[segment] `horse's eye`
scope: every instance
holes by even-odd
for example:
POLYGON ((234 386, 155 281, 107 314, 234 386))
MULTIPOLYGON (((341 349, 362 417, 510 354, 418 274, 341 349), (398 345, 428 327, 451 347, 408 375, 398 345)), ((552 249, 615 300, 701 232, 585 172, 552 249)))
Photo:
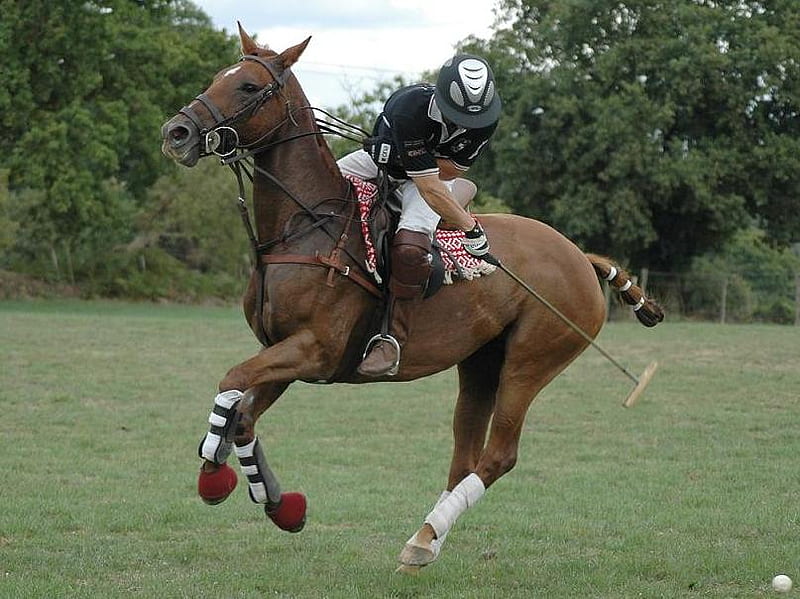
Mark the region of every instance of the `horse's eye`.
POLYGON ((240 86, 240 90, 246 93, 251 94, 256 92, 260 90, 260 87, 254 84, 250 83, 244 83, 240 86))

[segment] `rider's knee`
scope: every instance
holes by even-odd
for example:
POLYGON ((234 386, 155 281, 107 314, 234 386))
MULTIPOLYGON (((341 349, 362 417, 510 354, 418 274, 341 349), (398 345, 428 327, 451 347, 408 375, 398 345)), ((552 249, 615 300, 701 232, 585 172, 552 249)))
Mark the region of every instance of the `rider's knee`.
POLYGON ((425 284, 430 274, 431 268, 431 241, 427 234, 408 230, 399 230, 396 235, 393 243, 391 264, 393 281, 402 286, 410 286, 414 287, 425 284))

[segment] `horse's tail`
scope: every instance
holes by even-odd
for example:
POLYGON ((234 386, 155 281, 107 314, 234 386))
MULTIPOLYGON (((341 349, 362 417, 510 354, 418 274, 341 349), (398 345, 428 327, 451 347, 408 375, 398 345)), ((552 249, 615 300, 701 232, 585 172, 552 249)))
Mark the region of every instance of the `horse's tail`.
POLYGON ((633 283, 628 272, 614 263, 610 258, 588 253, 586 255, 598 276, 607 281, 618 291, 626 304, 633 306, 634 313, 640 322, 647 327, 653 327, 664 319, 663 308, 656 302, 646 297, 641 288, 633 283))

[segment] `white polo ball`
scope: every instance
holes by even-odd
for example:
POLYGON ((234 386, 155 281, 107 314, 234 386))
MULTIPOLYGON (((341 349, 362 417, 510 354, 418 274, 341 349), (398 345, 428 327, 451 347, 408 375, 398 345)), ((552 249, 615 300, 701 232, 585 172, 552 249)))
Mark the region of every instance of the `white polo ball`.
POLYGON ((779 574, 774 577, 772 581, 772 586, 775 591, 785 593, 790 591, 792 587, 792 581, 790 577, 783 574, 779 574))

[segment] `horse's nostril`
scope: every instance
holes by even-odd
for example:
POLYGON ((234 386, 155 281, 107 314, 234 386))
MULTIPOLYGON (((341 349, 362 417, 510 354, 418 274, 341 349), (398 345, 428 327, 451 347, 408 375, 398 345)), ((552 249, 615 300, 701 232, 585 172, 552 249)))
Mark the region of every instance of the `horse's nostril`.
POLYGON ((190 136, 190 131, 186 126, 182 125, 175 125, 168 131, 168 136, 171 146, 176 147, 182 145, 190 136))

